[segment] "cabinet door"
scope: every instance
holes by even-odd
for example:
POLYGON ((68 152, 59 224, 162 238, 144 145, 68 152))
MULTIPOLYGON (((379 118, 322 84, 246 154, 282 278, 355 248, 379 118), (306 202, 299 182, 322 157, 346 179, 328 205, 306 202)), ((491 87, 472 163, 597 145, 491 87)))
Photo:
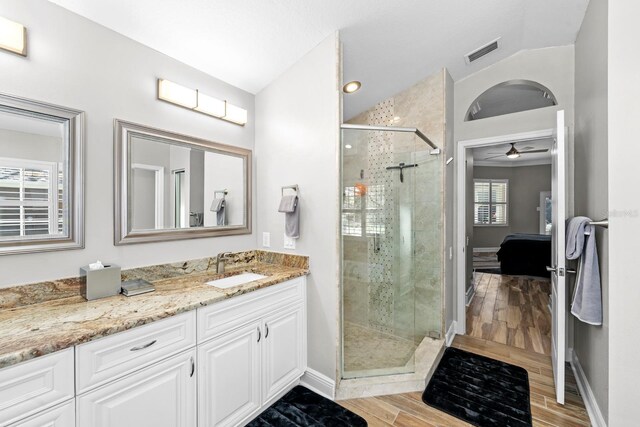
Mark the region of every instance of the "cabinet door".
POLYGON ((133 374, 77 397, 77 417, 79 426, 104 427, 192 427, 196 425, 196 395, 195 350, 192 349, 133 374))
POLYGON ((247 325, 218 337, 198 347, 198 366, 199 370, 198 385, 199 413, 198 411, 199 427, 228 426, 234 426, 253 414, 260 408, 260 352, 261 342, 264 338, 260 328, 261 324, 258 320, 247 325))
POLYGON ((263 363, 263 404, 270 403, 269 400, 275 396, 303 374, 306 365, 305 356, 306 343, 304 341, 305 329, 303 306, 298 305, 284 309, 265 318, 263 328, 265 335, 262 351, 263 363))
POLYGON ((33 416, 33 417, 27 419, 11 425, 11 427, 75 427, 75 400, 71 400, 63 404, 33 416))

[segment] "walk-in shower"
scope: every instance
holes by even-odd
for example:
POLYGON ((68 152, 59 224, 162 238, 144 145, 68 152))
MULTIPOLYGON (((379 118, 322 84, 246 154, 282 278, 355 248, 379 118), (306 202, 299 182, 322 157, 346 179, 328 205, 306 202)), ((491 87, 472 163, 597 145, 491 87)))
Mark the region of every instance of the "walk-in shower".
POLYGON ((424 339, 441 338, 443 333, 442 310, 442 172, 443 164, 438 147, 418 129, 413 128, 344 124, 342 130, 341 182, 342 186, 341 222, 342 278, 342 379, 349 379, 383 375, 414 373, 416 368, 416 350, 424 339))

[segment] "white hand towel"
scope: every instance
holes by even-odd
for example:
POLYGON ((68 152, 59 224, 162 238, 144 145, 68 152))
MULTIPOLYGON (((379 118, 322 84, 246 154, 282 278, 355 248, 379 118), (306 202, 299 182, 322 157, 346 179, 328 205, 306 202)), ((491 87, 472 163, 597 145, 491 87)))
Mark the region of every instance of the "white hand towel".
POLYGON ((288 195, 282 197, 278 211, 284 213, 285 213, 285 233, 287 237, 294 238, 299 238, 299 217, 300 209, 297 195, 288 195))
POLYGON ((571 309, 571 313, 583 322, 594 325, 602 325, 602 304, 600 276, 594 226, 590 225, 591 219, 586 217, 575 217, 568 221, 566 233, 566 259, 579 259, 579 263, 571 309), (586 230, 589 234, 585 235, 586 230))

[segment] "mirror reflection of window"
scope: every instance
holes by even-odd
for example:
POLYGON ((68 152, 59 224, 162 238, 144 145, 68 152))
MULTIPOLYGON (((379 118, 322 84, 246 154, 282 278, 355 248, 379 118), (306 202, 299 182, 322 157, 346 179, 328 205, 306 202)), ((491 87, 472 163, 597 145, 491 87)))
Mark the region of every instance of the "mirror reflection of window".
POLYGON ((30 236, 51 237, 62 236, 67 233, 68 222, 65 218, 66 206, 64 159, 64 124, 34 117, 28 117, 0 111, 0 240, 30 236))

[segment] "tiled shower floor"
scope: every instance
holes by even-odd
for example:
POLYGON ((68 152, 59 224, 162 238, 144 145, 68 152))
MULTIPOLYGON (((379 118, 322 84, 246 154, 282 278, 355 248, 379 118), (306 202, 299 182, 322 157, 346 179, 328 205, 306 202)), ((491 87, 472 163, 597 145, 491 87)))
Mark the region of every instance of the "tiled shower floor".
POLYGON ((345 322, 344 341, 344 372, 347 377, 358 377, 362 375, 399 373, 404 372, 411 372, 413 368, 411 361, 417 346, 413 341, 405 339, 358 325, 350 322, 345 322))

